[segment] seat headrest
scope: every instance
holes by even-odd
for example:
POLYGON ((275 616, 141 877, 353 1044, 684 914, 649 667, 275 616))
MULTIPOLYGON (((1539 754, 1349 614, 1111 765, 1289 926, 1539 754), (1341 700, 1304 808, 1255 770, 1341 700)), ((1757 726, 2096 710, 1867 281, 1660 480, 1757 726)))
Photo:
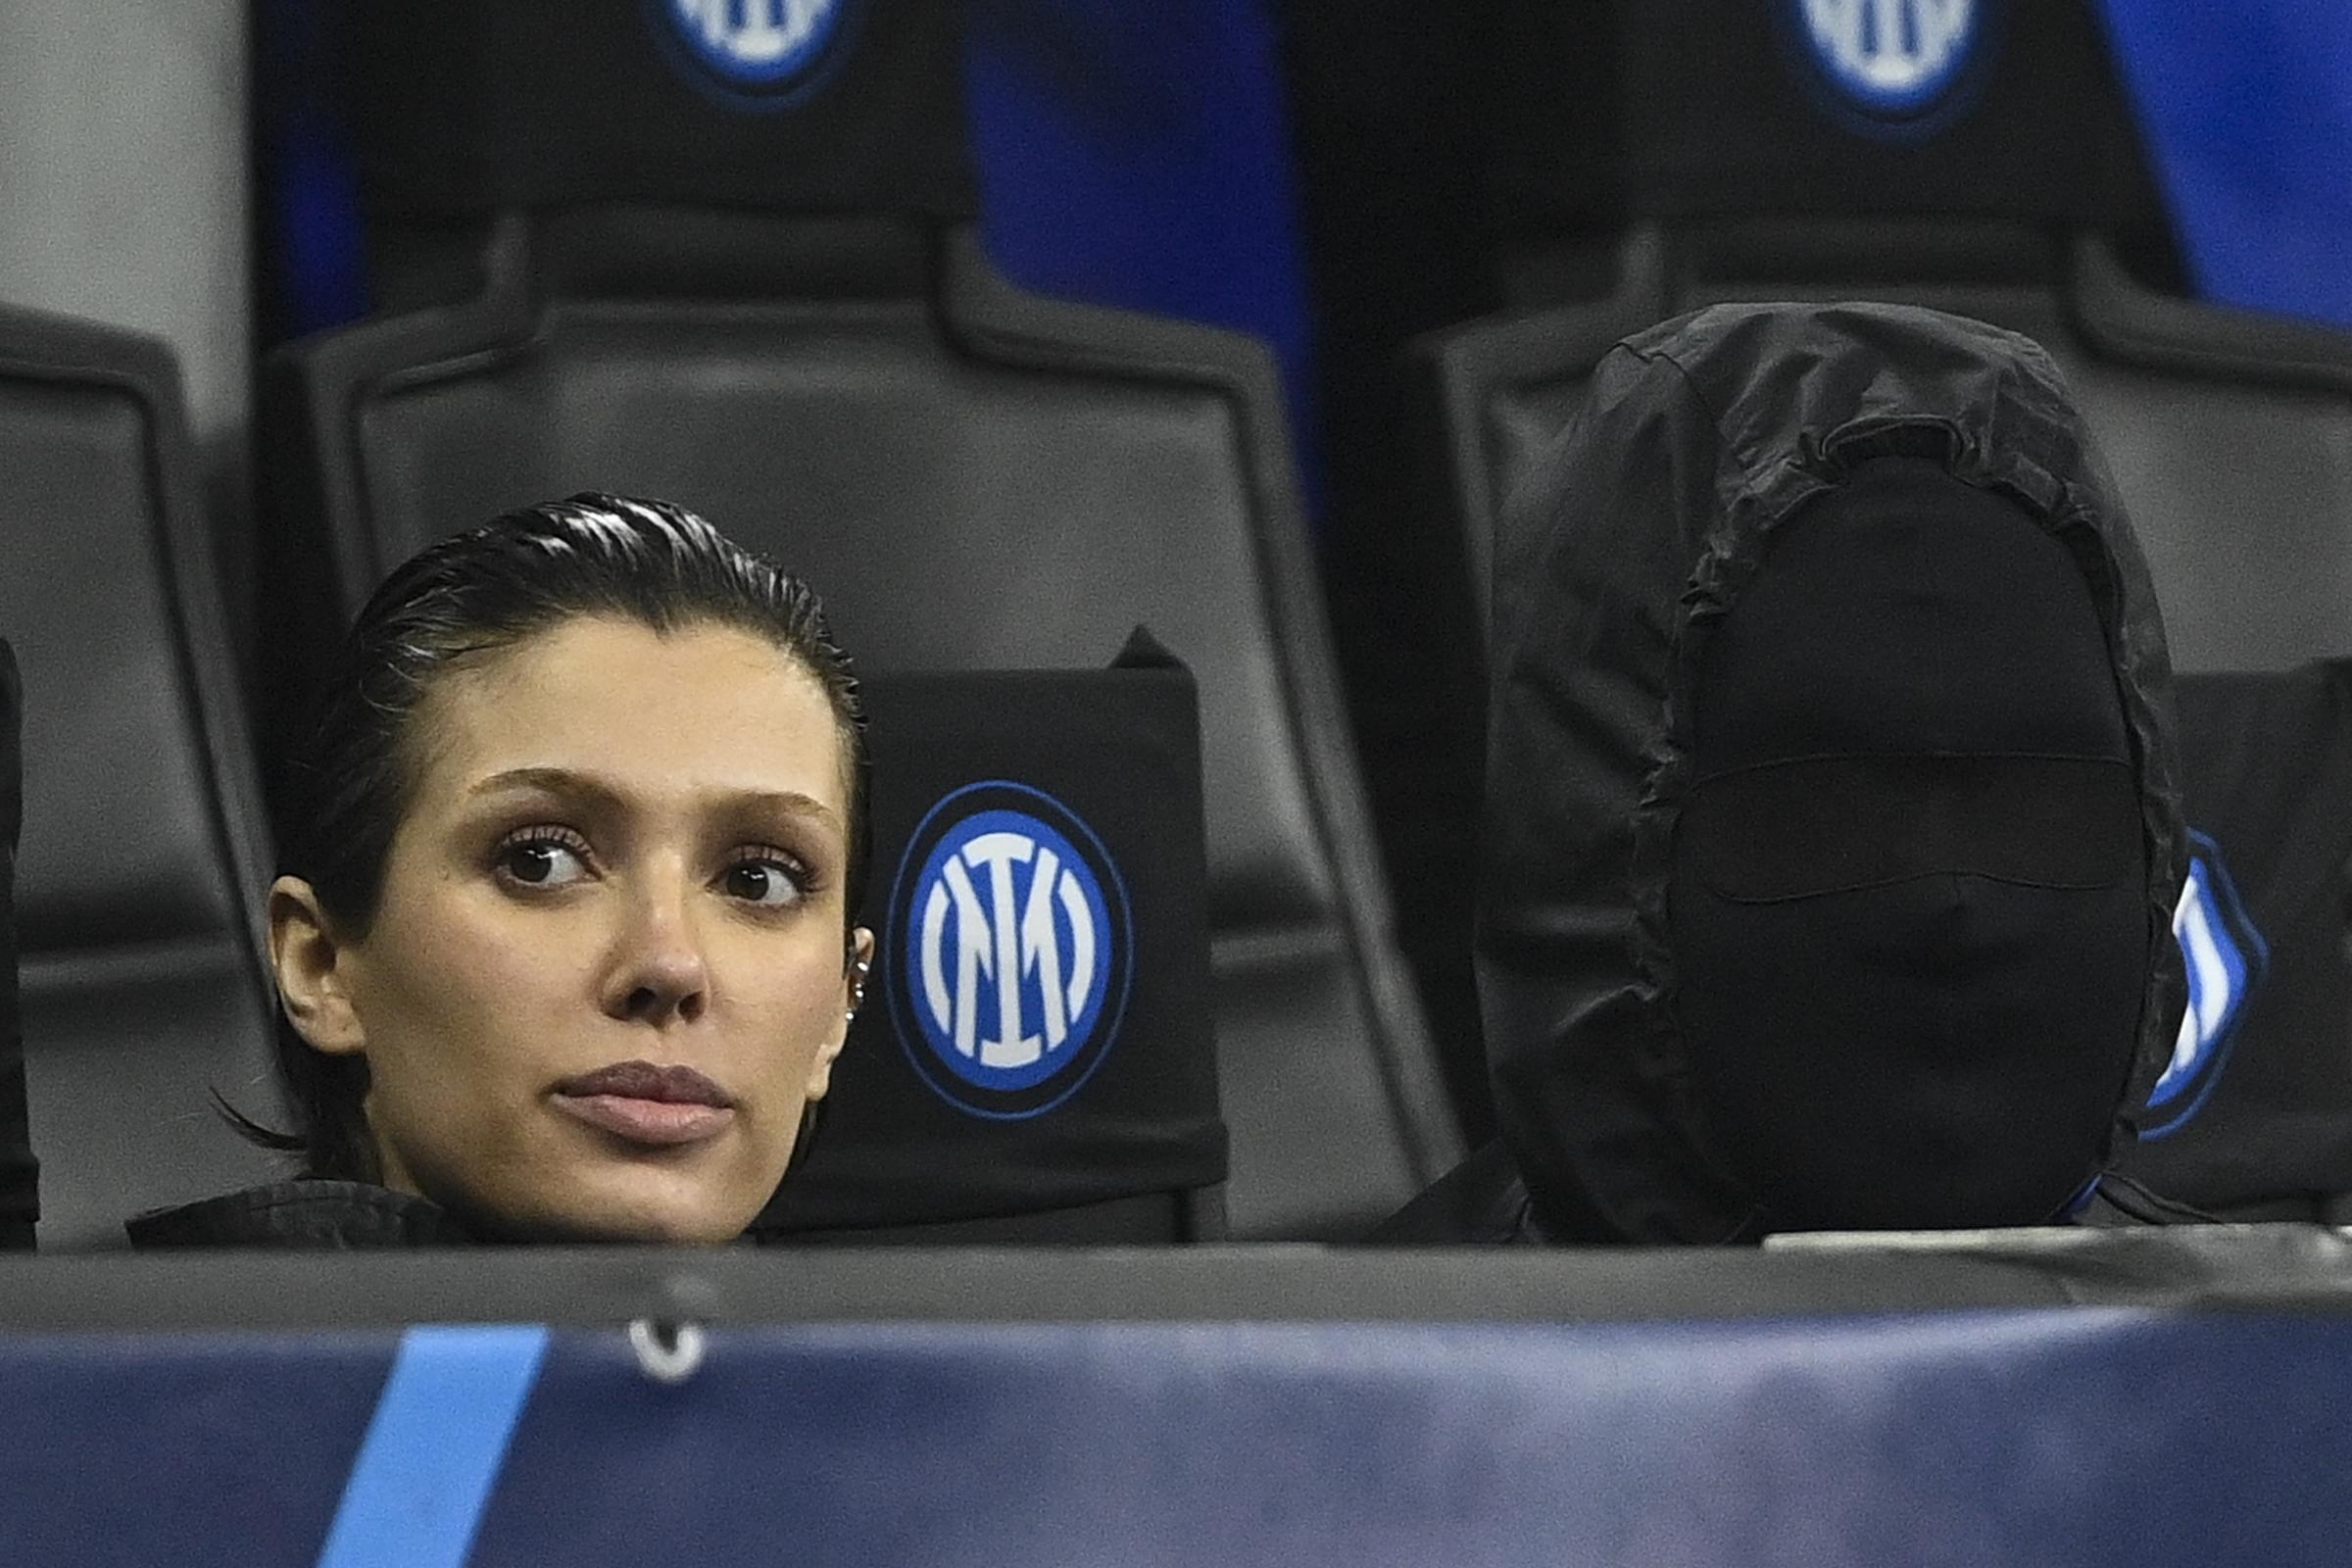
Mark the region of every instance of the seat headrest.
POLYGON ((573 0, 351 0, 337 8, 337 38, 364 195, 373 216, 398 220, 467 217, 499 210, 613 202, 721 205, 781 212, 855 212, 962 219, 977 209, 963 127, 960 6, 954 0, 651 0, 586 6, 573 0))
POLYGON ((1823 215, 1894 218, 1968 218, 2090 227, 2134 237, 2163 235, 2165 214, 2100 25, 2083 0, 1781 0, 1726 7, 1715 0, 1623 0, 1557 9, 1571 18, 1498 55, 1495 101, 1513 122, 1495 128, 1494 154, 1501 193, 1550 186, 1590 209, 1606 183, 1636 216, 1698 220, 1823 215), (1533 78, 1564 70, 1570 51, 1585 60, 1569 75, 1587 83, 1588 105, 1578 114, 1554 107, 1533 78), (1593 89, 1592 56, 1615 59, 1615 80, 1593 89))

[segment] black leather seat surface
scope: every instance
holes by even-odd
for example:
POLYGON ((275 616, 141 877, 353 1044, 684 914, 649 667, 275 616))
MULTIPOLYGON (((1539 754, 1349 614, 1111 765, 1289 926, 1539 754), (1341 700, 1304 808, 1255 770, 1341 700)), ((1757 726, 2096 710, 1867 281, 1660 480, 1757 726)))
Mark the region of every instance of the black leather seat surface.
POLYGON ((1497 260, 1523 309, 1447 330, 1428 342, 1452 498, 1481 596, 1495 527, 1530 452, 1571 418, 1591 367, 1618 338, 1706 304, 1778 300, 1878 299, 1937 308, 2018 330, 2047 348, 2074 388, 2129 505, 2165 610, 2177 668, 2276 669, 2352 649, 2352 335, 2197 304, 2096 5, 2084 0, 1945 8, 1890 34, 1861 7, 1715 7, 1702 0, 1629 3, 1549 10, 1498 34, 1490 65, 1498 88, 1480 107, 1509 254, 1497 260), (1951 45, 1945 83, 1907 109, 1863 103, 1830 64, 1834 42, 1889 70, 1928 69, 1934 33, 1951 45), (1545 91, 1569 52, 1595 50, 1615 63, 1606 87, 1558 112, 1545 91), (1538 195, 1546 186, 1624 213, 1613 233, 1572 232, 1576 209, 1538 195))
POLYGON ((194 475, 174 366, 162 346, 131 334, 0 310, 0 465, 13 478, 0 497, 0 530, 12 565, 0 578, 0 621, 23 665, 24 814, 17 892, 31 1134, 42 1167, 43 1249, 122 1246, 121 1221, 136 1208, 202 1197, 265 1174, 269 1162, 215 1114, 213 1091, 265 1121, 277 1110, 270 1066, 270 1004, 255 924, 267 873, 249 761, 215 587, 194 510, 194 475))
POLYGON ((1674 243, 1653 230, 1627 245, 1626 284, 1615 298, 1465 329, 1437 352, 1454 357, 1455 461, 1460 505, 1474 563, 1493 562, 1493 534, 1517 476, 1572 417, 1592 364, 1621 335, 1701 304, 1771 299, 1874 297, 1929 306, 2018 330, 2047 348, 2076 393, 2123 490, 2158 588, 2177 667, 2211 670, 2274 668, 2352 650, 2352 335, 2248 317, 2162 296, 2132 281, 2099 243, 2085 240, 2065 263, 2066 281, 1932 281, 1680 275, 1674 243))

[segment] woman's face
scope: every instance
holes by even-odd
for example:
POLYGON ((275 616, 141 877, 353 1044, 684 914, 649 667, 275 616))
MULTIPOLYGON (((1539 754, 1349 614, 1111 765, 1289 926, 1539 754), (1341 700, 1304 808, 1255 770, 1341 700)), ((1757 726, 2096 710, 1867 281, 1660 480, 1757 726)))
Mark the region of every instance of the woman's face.
MULTIPOLYGON (((660 634, 629 619, 582 616, 439 678, 412 720, 413 796, 389 851, 380 907, 364 937, 333 933, 306 884, 286 878, 272 894, 273 946, 290 1013, 314 1047, 365 1055, 371 1085, 365 1107, 387 1182, 517 1233, 716 1243, 739 1236, 780 1182, 808 1102, 824 1095, 855 999, 843 906, 849 802, 840 733, 823 688, 794 658, 753 634, 710 625, 660 634)), ((856 932, 856 958, 867 956, 871 936, 856 932)))

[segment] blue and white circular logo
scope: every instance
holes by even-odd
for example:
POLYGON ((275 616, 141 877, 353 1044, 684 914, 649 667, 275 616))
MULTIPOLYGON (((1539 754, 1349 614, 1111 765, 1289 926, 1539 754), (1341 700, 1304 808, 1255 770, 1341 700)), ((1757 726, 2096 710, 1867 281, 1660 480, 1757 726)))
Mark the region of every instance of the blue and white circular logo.
POLYGON ((651 0, 673 35, 693 61, 728 92, 759 98, 780 97, 805 84, 824 64, 853 0, 651 0))
POLYGON ((1936 107, 1952 87, 1971 58, 1979 30, 1978 0, 1793 0, 1800 13, 1804 39, 1827 80, 1848 104, 1869 116, 1890 120, 1914 120, 1936 107))
POLYGON ((1101 841, 1069 808, 1040 790, 1008 781, 985 781, 955 791, 932 808, 908 844, 893 892, 888 927, 899 946, 893 1000, 901 1040, 918 1073, 941 1095, 967 1112, 994 1119, 1020 1119, 1052 1109, 1087 1080, 1113 1045, 1124 1013, 1133 966, 1131 920, 1124 885, 1101 841))
POLYGON ((2140 1137, 2149 1141, 2180 1131, 2203 1106, 2219 1081, 2248 1000, 2268 970, 2269 946, 2246 912, 2217 844, 2204 834, 2191 832, 2192 861, 2172 925, 2185 961, 2189 996, 2171 1063, 2152 1089, 2144 1108, 2140 1137))

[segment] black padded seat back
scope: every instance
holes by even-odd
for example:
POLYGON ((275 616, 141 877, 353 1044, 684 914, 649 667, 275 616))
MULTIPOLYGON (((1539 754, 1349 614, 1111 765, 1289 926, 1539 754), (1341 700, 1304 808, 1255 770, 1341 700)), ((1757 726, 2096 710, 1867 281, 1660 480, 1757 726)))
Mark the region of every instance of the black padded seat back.
MULTIPOLYGON (((1334 1235, 1370 1222, 1443 1169, 1456 1143, 1391 929, 1348 741, 1269 359, 1254 343, 1205 329, 1024 296, 1002 281, 963 230, 703 214, 693 245, 623 245, 632 214, 502 220, 484 296, 297 346, 277 364, 272 415, 289 447, 283 517, 323 523, 332 557, 309 576, 348 608, 391 565, 428 541, 509 507, 590 487, 674 498, 817 583, 850 649, 880 669, 1069 666, 1096 663, 1145 622, 1196 672, 1202 729, 1217 1031, 1233 1149, 1231 1217, 1237 1235, 1334 1235), (713 258, 737 237, 731 268, 713 258)), ((292 530, 269 554, 288 572, 315 542, 292 530)))
POLYGON ((369 217, 406 222, 521 208, 558 209, 609 201, 662 201, 724 209, 968 217, 977 210, 963 107, 963 0, 650 0, 644 4, 581 6, 574 0, 344 0, 325 14, 369 217))
MULTIPOLYGON (((1500 8, 1469 28, 1482 89, 1472 106, 1499 277, 1514 298, 1529 305, 1592 292, 1592 243, 1645 220, 1671 225, 1763 218, 1919 220, 2094 231, 2120 240, 2135 261, 2174 268, 2164 204, 2108 44, 2098 0, 1789 0, 1727 7, 1714 0, 1582 0, 1554 5, 1500 8)), ((1871 265, 1877 238, 1866 229, 1845 260, 1871 265)))
POLYGON ((269 1160, 233 1134, 212 1105, 214 1091, 264 1121, 277 1114, 269 1044, 273 1011, 256 925, 268 868, 242 716, 197 505, 197 479, 174 363, 162 344, 119 330, 0 310, 0 469, 12 475, 0 505, 12 568, 0 577, 0 628, 16 648, 24 678, 24 821, 16 899, 32 1140, 42 1163, 41 1246, 52 1250, 124 1245, 120 1222, 137 1208, 204 1197, 268 1174, 269 1160))
MULTIPOLYGON (((1635 215, 1671 221, 1763 215, 1996 220, 2160 239, 2165 226, 2160 196, 2110 53, 2098 0, 1910 0, 1721 6, 1714 0, 1613 0, 1622 137, 1616 147, 1635 215), (1888 84, 1912 76, 1911 93, 1881 98, 1869 85, 1872 75, 1888 84)), ((1548 62, 1525 53, 1512 65, 1518 74, 1541 74, 1548 62)))
POLYGON ((2151 290, 2129 274, 2102 241, 2084 236, 2068 245, 2002 227, 1878 229, 1867 254, 1888 268, 1856 270, 1857 230, 1819 224, 1639 230, 1627 240, 1613 296, 1466 326, 1428 345, 1440 391, 1453 500, 1480 588, 1494 583, 1500 614, 1509 614, 1510 547, 1495 548, 1518 477, 1572 419, 1592 366, 1621 336, 1703 304, 1777 299, 1882 299, 1941 309, 2020 331, 2047 348, 2071 385, 2114 471, 2150 564, 2180 669, 2272 669, 2352 650, 2352 334, 2200 305, 2151 290))

